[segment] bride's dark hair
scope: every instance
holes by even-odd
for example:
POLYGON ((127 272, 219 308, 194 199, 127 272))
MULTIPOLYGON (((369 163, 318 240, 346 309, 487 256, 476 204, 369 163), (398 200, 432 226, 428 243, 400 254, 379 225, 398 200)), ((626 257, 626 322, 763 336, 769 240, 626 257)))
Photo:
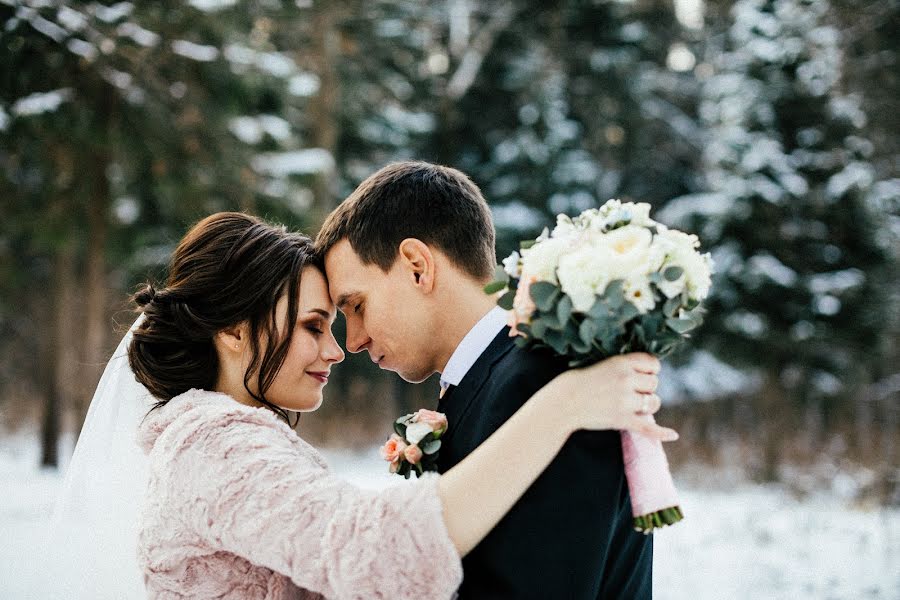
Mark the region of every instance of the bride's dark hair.
POLYGON ((265 392, 272 385, 287 355, 298 313, 297 295, 301 270, 308 265, 315 264, 311 239, 243 213, 225 212, 214 214, 200 221, 183 238, 172 256, 165 287, 155 287, 148 282, 132 298, 145 318, 134 331, 128 350, 129 363, 137 379, 159 400, 153 408, 161 407, 172 398, 193 388, 213 390, 219 374, 219 362, 212 338, 223 329, 245 322, 249 325, 251 361, 244 375, 244 386, 253 397, 288 421, 288 412, 265 399, 265 392), (275 304, 286 291, 289 300, 285 331, 277 332, 275 304), (255 375, 255 390, 248 385, 255 375))

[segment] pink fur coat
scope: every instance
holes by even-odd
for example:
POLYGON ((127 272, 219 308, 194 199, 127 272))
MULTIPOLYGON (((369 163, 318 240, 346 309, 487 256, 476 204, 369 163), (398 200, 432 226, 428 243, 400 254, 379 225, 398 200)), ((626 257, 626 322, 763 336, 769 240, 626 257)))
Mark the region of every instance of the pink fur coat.
POLYGON ((437 477, 430 474, 413 483, 376 491, 361 490, 333 475, 318 452, 267 409, 247 407, 222 394, 192 389, 150 413, 141 426, 138 439, 150 458, 150 481, 139 534, 138 553, 150 599, 205 598, 264 600, 307 598, 396 600, 452 597, 462 578, 461 562, 442 520, 442 507, 436 489, 437 477))

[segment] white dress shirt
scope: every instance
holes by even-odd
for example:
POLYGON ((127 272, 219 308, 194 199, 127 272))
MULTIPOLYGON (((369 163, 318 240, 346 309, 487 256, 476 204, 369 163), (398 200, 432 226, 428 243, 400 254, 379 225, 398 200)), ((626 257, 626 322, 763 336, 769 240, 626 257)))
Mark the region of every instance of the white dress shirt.
POLYGON ((501 330, 507 325, 508 317, 508 312, 496 305, 477 322, 461 341, 450 358, 441 375, 440 384, 442 389, 446 389, 450 385, 457 386, 463 378, 501 330))

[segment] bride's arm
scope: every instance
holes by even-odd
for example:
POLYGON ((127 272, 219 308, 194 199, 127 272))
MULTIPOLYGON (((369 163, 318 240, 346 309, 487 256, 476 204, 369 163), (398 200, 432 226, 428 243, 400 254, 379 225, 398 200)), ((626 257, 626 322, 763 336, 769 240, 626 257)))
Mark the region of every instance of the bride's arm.
MULTIPOLYGON (((451 596, 462 580, 460 558, 485 536, 549 463, 571 432, 580 429, 631 428, 664 438, 663 431, 633 413, 642 402, 635 390, 654 390, 655 375, 638 371, 659 368, 654 358, 629 356, 612 359, 591 368, 563 374, 541 389, 505 424, 467 458, 443 476, 428 473, 418 481, 377 491, 362 490, 329 473, 309 446, 266 411, 208 404, 197 407, 176 421, 178 430, 166 434, 175 444, 155 454, 158 489, 149 494, 164 494, 176 531, 153 534, 167 539, 182 536, 184 527, 213 549, 226 551, 290 577, 298 586, 332 597, 391 597, 396 599, 451 596)), ((658 408, 658 398, 651 396, 650 409, 658 408)))
MULTIPOLYGON (((554 458, 571 433, 579 429, 631 429, 662 440, 677 439, 675 431, 660 427, 635 412, 643 407, 646 395, 655 392, 659 360, 644 354, 632 354, 612 358, 585 369, 565 372, 537 392, 502 426, 474 451, 439 479, 438 491, 443 507, 444 520, 451 538, 460 555, 464 556, 479 543, 515 503, 554 458)), ((659 406, 659 399, 653 394, 646 399, 653 413, 659 406)))

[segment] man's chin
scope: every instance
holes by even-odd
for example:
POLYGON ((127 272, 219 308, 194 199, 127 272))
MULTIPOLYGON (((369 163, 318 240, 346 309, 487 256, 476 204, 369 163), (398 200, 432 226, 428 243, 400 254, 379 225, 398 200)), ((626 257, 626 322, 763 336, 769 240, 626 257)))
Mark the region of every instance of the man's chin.
POLYGON ((412 372, 389 368, 386 370, 390 370, 396 373, 406 382, 416 384, 421 383, 427 379, 431 374, 423 374, 420 372, 412 372))

